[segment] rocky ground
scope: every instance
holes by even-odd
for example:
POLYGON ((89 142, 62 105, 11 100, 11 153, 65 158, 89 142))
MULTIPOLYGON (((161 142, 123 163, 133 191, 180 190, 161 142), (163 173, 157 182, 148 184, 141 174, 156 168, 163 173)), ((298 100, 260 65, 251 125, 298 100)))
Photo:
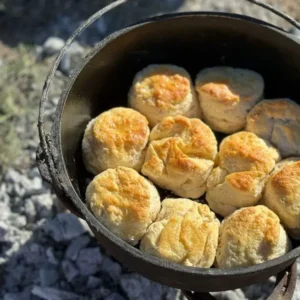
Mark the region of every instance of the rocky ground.
MULTIPOLYGON (((159 299, 184 299, 180 292, 157 284, 129 271, 104 252, 99 246, 85 223, 69 213, 61 209, 50 187, 41 180, 35 162, 35 152, 38 142, 36 124, 39 99, 44 80, 54 57, 62 46, 64 41, 81 22, 92 13, 110 1, 90 1, 88 6, 85 1, 74 0, 52 1, 0 0, 0 166, 0 275, 0 299, 13 300, 45 299, 49 300, 78 299, 84 300, 159 299)), ((47 119, 51 121, 55 107, 68 75, 81 57, 98 41, 110 31, 148 15, 153 15, 157 10, 161 13, 179 10, 215 10, 245 13, 288 28, 286 23, 244 1, 212 0, 174 0, 158 1, 147 0, 133 2, 102 20, 97 22, 90 31, 82 36, 65 58, 55 79, 46 110, 47 119)), ((272 278, 269 282, 244 289, 214 294, 219 299, 249 299, 254 300, 265 299, 274 286, 272 278)), ((272 0, 267 1, 276 5, 296 18, 300 18, 300 1, 272 0)), ((300 283, 293 299, 300 299, 300 283)))

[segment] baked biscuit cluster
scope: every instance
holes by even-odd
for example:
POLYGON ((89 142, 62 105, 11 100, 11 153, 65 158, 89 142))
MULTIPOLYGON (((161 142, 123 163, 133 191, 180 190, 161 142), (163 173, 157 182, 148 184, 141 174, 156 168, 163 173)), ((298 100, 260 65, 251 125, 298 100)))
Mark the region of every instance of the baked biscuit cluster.
POLYGON ((264 100, 264 81, 261 75, 251 70, 227 67, 206 68, 197 74, 194 85, 186 69, 173 65, 150 65, 136 74, 128 95, 128 108, 118 107, 105 111, 88 123, 82 142, 83 160, 87 170, 95 176, 86 190, 86 203, 96 218, 117 237, 151 255, 187 266, 206 268, 214 267, 221 268, 246 267, 279 257, 292 249, 288 234, 295 239, 300 239, 300 105, 289 99, 276 99, 264 100), (163 197, 163 190, 169 191, 169 197, 163 197))

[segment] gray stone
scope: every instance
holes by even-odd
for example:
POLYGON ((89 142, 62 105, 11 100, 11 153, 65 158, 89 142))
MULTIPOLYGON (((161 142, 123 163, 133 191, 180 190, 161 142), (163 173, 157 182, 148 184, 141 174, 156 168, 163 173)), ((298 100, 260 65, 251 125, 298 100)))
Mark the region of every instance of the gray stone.
POLYGON ((123 290, 129 299, 141 299, 139 298, 143 293, 143 289, 145 289, 145 288, 141 283, 140 276, 135 274, 126 274, 122 276, 120 280, 120 284, 123 290))
POLYGON ((5 293, 4 296, 3 300, 31 300, 31 299, 30 295, 25 295, 25 294, 21 292, 22 293, 17 292, 19 293, 5 293))
POLYGON ((79 275, 79 272, 74 263, 68 260, 66 260, 62 262, 62 268, 64 275, 68 282, 72 282, 73 279, 79 275))
POLYGON ((171 288, 167 287, 163 287, 163 288, 165 291, 165 295, 164 299, 167 300, 180 300, 181 298, 181 292, 182 291, 171 288))
POLYGON ((4 296, 3 300, 21 300, 19 299, 26 300, 20 297, 22 297, 22 293, 6 293, 4 296))
POLYGON ((99 287, 101 283, 101 282, 100 278, 94 276, 90 276, 89 275, 88 280, 86 285, 87 289, 94 289, 99 287))
POLYGON ((26 263, 36 265, 45 263, 47 260, 44 247, 36 243, 30 243, 32 244, 25 245, 22 250, 22 255, 26 263))
POLYGON ((5 175, 5 180, 11 183, 17 183, 22 181, 22 175, 18 172, 13 169, 9 168, 11 169, 8 169, 5 175))
POLYGON ((24 187, 20 184, 16 183, 17 184, 14 184, 11 194, 13 196, 23 197, 26 191, 24 187))
POLYGON ((63 291, 55 288, 44 287, 38 286, 34 286, 32 290, 32 294, 37 296, 41 298, 41 299, 50 300, 85 300, 84 298, 79 295, 75 294, 75 293, 63 291))
POLYGON ((26 224, 26 217, 15 213, 11 213, 9 217, 9 220, 8 220, 11 225, 15 227, 20 228, 24 227, 26 224))
POLYGON ((11 210, 8 204, 2 203, 0 203, 0 212, 1 210, 0 219, 1 221, 5 221, 6 224, 7 222, 7 218, 8 220, 11 214, 11 210))
POLYGON ((57 37, 50 37, 44 42, 43 47, 43 54, 47 56, 49 56, 57 54, 63 47, 65 43, 66 42, 62 39, 57 37))
POLYGON ((78 258, 76 262, 77 265, 81 274, 82 275, 86 276, 91 275, 93 275, 98 272, 101 268, 102 256, 98 247, 94 247, 92 248, 88 248, 82 249, 79 253, 78 258))
POLYGON ((68 241, 79 236, 85 232, 85 230, 81 224, 77 217, 69 213, 60 213, 53 219, 45 223, 44 227, 44 231, 50 236, 57 242, 68 241))
POLYGON ((109 295, 109 296, 104 299, 106 300, 125 300, 125 298, 119 294, 115 292, 109 295))
POLYGON ((87 283, 88 277, 84 275, 80 275, 76 277, 75 277, 72 282, 72 291, 73 291, 79 294, 86 294, 87 290, 87 283))
POLYGON ((60 276, 59 275, 58 270, 54 267, 49 264, 47 265, 42 267, 39 271, 39 277, 41 286, 44 287, 51 286, 55 284, 58 280, 60 276))
POLYGON ((39 177, 34 177, 31 181, 30 185, 30 189, 37 190, 43 189, 42 188, 42 179, 39 177))
POLYGON ((114 282, 118 282, 120 278, 122 272, 122 268, 120 264, 114 261, 108 257, 104 257, 104 258, 101 265, 101 271, 102 273, 106 273, 114 282))
POLYGON ((65 251, 65 256, 67 259, 76 260, 78 256, 80 250, 86 247, 90 242, 90 237, 86 235, 83 235, 78 237, 73 240, 72 241, 67 248, 66 253, 65 251))
POLYGON ((30 198, 33 203, 35 207, 36 213, 37 211, 36 216, 38 219, 43 218, 48 218, 52 216, 52 212, 53 202, 52 196, 49 192, 39 195, 35 195, 30 198))
POLYGON ((24 203, 24 212, 26 216, 28 224, 29 223, 33 223, 35 220, 36 215, 36 211, 35 206, 31 199, 26 199, 24 203))
POLYGON ((106 22, 104 18, 99 18, 101 19, 98 19, 95 23, 96 28, 100 34, 105 34, 107 32, 108 28, 107 22, 106 22))
POLYGON ((10 241, 9 234, 8 234, 10 230, 8 224, 7 224, 2 221, 0 221, 0 242, 6 242, 10 241))
POLYGON ((59 263, 59 262, 55 256, 54 251, 52 247, 48 247, 46 250, 46 255, 48 262, 54 265, 58 265, 59 263))
POLYGON ((83 47, 76 41, 74 41, 71 45, 67 52, 70 55, 80 55, 84 54, 85 51, 83 47))

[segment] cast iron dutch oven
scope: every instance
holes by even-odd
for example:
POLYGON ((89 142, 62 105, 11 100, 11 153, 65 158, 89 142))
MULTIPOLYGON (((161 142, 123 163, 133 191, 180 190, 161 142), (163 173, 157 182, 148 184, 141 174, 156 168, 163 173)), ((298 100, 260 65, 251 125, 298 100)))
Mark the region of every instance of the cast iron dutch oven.
MULTIPOLYGON (((45 180, 50 181, 59 198, 71 212, 86 220, 101 245, 119 261, 140 274, 160 283, 187 291, 202 292, 198 293, 186 292, 187 297, 203 299, 212 296, 202 293, 237 288, 264 281, 273 275, 280 274, 277 286, 270 299, 290 299, 295 285, 295 260, 300 254, 299 242, 294 241, 294 249, 282 257, 257 265, 245 268, 225 269, 207 269, 188 267, 172 263, 146 254, 126 243, 114 235, 99 222, 88 209, 85 203, 86 172, 83 167, 80 150, 83 133, 89 120, 107 109, 117 106, 126 106, 127 94, 135 73, 151 63, 169 63, 182 66, 188 70, 193 77, 202 68, 217 65, 227 65, 255 70, 265 78, 265 98, 288 97, 300 101, 300 47, 298 39, 279 28, 260 20, 240 15, 223 13, 207 12, 179 13, 152 18, 113 33, 98 44, 92 52, 86 56, 77 70, 70 78, 67 88, 62 92, 51 131, 46 133, 44 123, 44 108, 51 82, 59 64, 66 51, 76 37, 106 12, 127 1, 119 0, 99 11, 79 27, 66 43, 49 74, 45 84, 41 101, 39 120, 40 146, 37 153, 37 159, 40 171, 45 180)), ((254 0, 247 0, 270 10, 282 17, 296 27, 300 28, 298 23, 282 13, 267 5, 254 0)))

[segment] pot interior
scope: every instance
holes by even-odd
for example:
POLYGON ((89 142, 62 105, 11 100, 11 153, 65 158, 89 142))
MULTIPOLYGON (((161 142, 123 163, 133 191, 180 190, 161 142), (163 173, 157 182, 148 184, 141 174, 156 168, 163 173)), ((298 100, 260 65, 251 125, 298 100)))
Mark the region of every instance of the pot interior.
MULTIPOLYGON (((76 73, 65 96, 62 100, 64 104, 61 114, 60 134, 61 148, 66 169, 75 190, 84 202, 85 189, 91 176, 85 171, 81 157, 81 142, 84 130, 89 120, 107 109, 118 106, 127 106, 127 95, 134 76, 138 71, 150 64, 157 63, 173 64, 184 67, 191 75, 193 80, 200 69, 207 67, 219 65, 246 68, 256 71, 262 75, 265 81, 265 98, 271 98, 288 97, 300 103, 300 48, 298 42, 292 39, 276 28, 266 26, 252 20, 218 14, 187 14, 161 18, 154 21, 149 21, 118 32, 99 44, 96 48, 86 59, 81 70, 76 73)), ((295 242, 294 246, 299 245, 295 242)))

